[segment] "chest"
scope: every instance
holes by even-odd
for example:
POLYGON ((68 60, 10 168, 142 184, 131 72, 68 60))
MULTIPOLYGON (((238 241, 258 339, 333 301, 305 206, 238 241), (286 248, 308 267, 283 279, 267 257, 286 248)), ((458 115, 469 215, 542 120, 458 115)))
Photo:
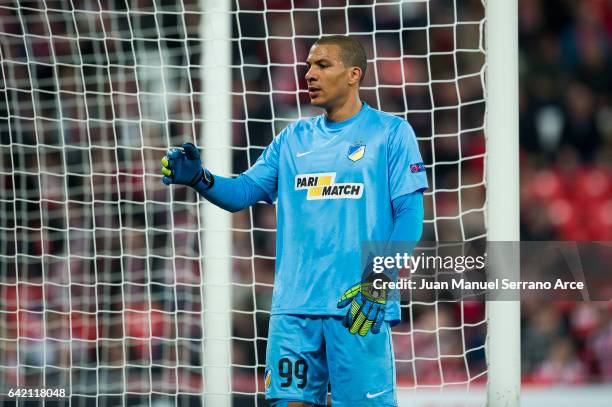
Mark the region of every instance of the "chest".
POLYGON ((366 174, 375 172, 386 171, 386 144, 380 135, 363 133, 357 128, 350 132, 340 132, 336 134, 323 136, 315 131, 310 135, 306 135, 287 146, 286 150, 281 153, 281 160, 287 172, 292 178, 301 174, 326 173, 335 173, 337 178, 363 178, 366 174))

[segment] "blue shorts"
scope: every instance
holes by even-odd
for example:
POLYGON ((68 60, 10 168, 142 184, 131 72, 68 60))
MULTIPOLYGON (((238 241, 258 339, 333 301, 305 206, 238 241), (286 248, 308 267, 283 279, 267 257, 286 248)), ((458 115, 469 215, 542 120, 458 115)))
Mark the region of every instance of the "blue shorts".
POLYGON ((316 405, 327 405, 328 382, 331 387, 332 406, 397 406, 394 357, 389 324, 384 323, 379 334, 369 333, 365 336, 353 335, 343 326, 341 317, 296 315, 272 315, 270 319, 266 361, 265 379, 266 399, 270 400, 272 405, 282 405, 289 401, 300 401, 316 405))

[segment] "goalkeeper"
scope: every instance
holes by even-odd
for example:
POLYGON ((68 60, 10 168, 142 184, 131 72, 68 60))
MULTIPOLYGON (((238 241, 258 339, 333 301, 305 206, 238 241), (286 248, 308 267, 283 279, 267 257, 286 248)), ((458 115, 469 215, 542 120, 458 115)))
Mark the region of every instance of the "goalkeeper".
POLYGON ((278 134, 252 167, 235 179, 217 176, 202 168, 198 149, 190 142, 169 151, 162 161, 163 183, 189 185, 215 205, 230 211, 238 211, 260 201, 277 202, 277 222, 276 269, 267 350, 265 378, 266 398, 275 406, 326 405, 329 382, 333 406, 396 406, 394 359, 390 327, 400 321, 400 311, 398 299, 385 289, 375 290, 372 283, 374 279, 393 280, 393 275, 372 275, 372 269, 361 270, 360 243, 367 241, 418 241, 421 237, 423 217, 423 192, 427 187, 425 170, 413 130, 407 122, 395 116, 373 109, 359 98, 359 87, 365 73, 367 61, 363 45, 349 37, 331 36, 321 38, 311 47, 307 60, 306 80, 311 103, 325 110, 323 115, 294 122, 278 134))

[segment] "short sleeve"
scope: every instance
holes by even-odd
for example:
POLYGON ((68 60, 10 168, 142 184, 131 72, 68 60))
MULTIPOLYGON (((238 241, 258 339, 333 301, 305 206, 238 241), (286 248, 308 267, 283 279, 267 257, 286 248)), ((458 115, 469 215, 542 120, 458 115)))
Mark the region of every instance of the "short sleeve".
POLYGON ((388 166, 390 193, 392 200, 400 196, 417 191, 421 191, 428 188, 427 178, 424 164, 419 149, 415 134, 412 128, 406 121, 402 120, 390 133, 388 143, 388 166))
POLYGON ((269 198, 270 203, 277 199, 278 187, 278 175, 281 144, 281 140, 287 129, 285 129, 274 138, 270 145, 267 146, 262 153, 253 166, 243 173, 255 182, 255 183, 265 191, 269 198))

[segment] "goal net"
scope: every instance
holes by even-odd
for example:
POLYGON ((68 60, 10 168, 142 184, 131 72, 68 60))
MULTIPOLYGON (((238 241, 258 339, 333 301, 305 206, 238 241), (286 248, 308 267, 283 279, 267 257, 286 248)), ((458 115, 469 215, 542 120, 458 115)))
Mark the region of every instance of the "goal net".
MULTIPOLYGON (((465 241, 485 238, 484 140, 484 6, 480 0, 354 1, 342 0, 237 0, 228 3, 227 12, 207 9, 212 0, 10 1, 0 4, 0 393, 5 397, 11 389, 63 388, 76 406, 97 400, 98 405, 139 404, 167 405, 201 403, 203 394, 231 395, 234 405, 263 405, 266 336, 274 274, 275 234, 275 206, 261 203, 233 215, 216 211, 193 191, 182 187, 169 188, 161 184, 160 159, 168 148, 190 141, 202 147, 211 171, 225 176, 236 175, 248 168, 282 128, 300 118, 321 113, 309 106, 305 80, 305 61, 310 45, 323 34, 350 34, 363 43, 370 59, 360 95, 372 106, 407 119, 415 129, 431 184, 425 195, 426 215, 424 241, 465 241), (214 24, 227 20, 227 58, 203 60, 215 41, 214 24), (210 109, 227 104, 226 134, 215 133, 210 109), (207 275, 218 261, 229 266, 225 282, 210 284, 207 275), (203 316, 217 304, 228 304, 225 322, 203 316), (221 77, 228 79, 223 100, 214 88, 221 77), (218 239, 231 242, 227 254, 217 250, 218 239), (222 347, 207 348, 208 338, 221 338, 222 347), (212 388, 212 379, 223 379, 228 387, 212 388), (225 215, 227 227, 219 229, 217 220, 225 215), (223 156, 227 166, 214 167, 223 156)), ((403 322, 393 332, 400 403, 420 395, 420 389, 471 391, 488 380, 484 351, 486 316, 482 302, 430 301, 403 302, 403 322)))

